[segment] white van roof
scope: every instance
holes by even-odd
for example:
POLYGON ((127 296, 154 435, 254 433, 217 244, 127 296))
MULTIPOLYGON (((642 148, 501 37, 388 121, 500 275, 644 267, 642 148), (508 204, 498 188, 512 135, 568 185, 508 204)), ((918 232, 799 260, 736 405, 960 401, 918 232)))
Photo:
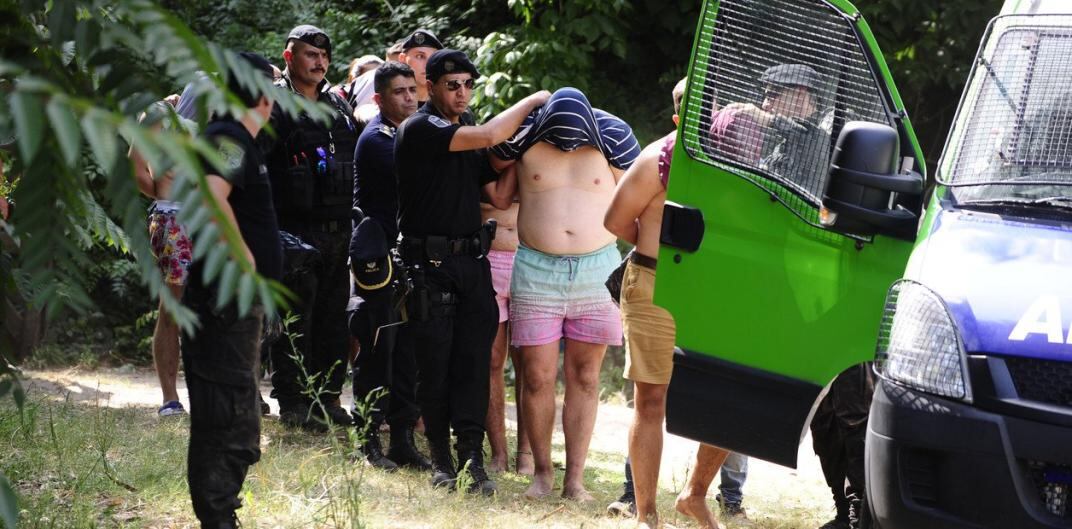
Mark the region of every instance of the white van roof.
POLYGON ((1068 0, 1006 0, 1000 14, 1072 14, 1072 1, 1068 0))

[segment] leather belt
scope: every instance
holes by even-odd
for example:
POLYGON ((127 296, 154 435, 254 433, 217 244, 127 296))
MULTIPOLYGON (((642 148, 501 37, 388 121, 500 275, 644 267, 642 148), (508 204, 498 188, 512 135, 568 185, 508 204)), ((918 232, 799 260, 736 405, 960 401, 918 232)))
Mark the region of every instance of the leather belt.
POLYGON ((631 262, 637 265, 653 269, 654 270, 657 264, 657 259, 652 257, 647 256, 635 251, 631 253, 629 258, 631 262))

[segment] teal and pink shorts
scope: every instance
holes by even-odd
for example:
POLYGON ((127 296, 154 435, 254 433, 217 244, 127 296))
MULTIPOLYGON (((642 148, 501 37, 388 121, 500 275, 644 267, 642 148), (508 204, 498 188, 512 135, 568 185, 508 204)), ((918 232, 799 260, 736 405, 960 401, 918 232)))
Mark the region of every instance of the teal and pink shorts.
POLYGON ((608 276, 619 264, 622 257, 613 243, 596 251, 581 255, 551 255, 520 245, 515 256, 510 288, 511 343, 515 346, 536 346, 555 342, 563 338, 589 343, 611 345, 622 345, 622 325, 619 311, 604 284, 608 276))

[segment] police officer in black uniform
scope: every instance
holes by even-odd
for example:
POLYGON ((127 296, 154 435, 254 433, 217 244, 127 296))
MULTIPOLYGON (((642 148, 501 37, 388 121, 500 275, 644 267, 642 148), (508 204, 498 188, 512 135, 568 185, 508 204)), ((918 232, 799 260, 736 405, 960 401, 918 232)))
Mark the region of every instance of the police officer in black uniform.
MULTIPOLYGON (((196 260, 190 270, 190 281, 184 293, 183 303, 196 313, 202 326, 193 334, 184 334, 180 343, 191 408, 191 417, 188 462, 188 482, 194 511, 204 528, 237 528, 235 510, 241 506, 239 494, 249 467, 259 460, 260 415, 259 410, 259 347, 264 309, 255 304, 246 315, 239 315, 235 300, 222 308, 217 306, 218 278, 209 282, 203 277, 204 261, 196 260)), ((282 270, 282 249, 274 212, 268 174, 261 152, 254 139, 273 106, 272 101, 263 95, 255 95, 240 85, 232 74, 228 83, 229 90, 240 98, 248 111, 239 117, 217 116, 208 123, 202 136, 217 146, 226 167, 218 167, 203 161, 209 190, 240 231, 242 247, 262 276, 279 280, 282 270)), ((266 59, 258 54, 242 53, 242 58, 270 80, 273 72, 266 59)))
POLYGON ((465 126, 458 121, 467 109, 478 70, 463 52, 446 49, 437 51, 427 61, 426 72, 429 101, 399 127, 395 144, 395 165, 398 176, 399 226, 402 236, 399 252, 406 264, 413 287, 406 302, 408 321, 398 340, 413 340, 419 367, 417 392, 433 462, 432 486, 454 487, 457 472, 466 465, 471 479, 470 492, 494 495, 495 485, 484 471, 482 450, 489 395, 490 349, 497 329, 498 311, 486 256, 495 225, 481 226, 480 203, 482 190, 492 204, 501 209, 509 207, 517 185, 512 169, 499 178, 492 170, 484 150, 509 138, 518 128, 527 114, 545 102, 550 94, 544 91, 531 95, 482 126, 465 126), (454 465, 450 450, 451 428, 457 438, 458 467, 454 465))
POLYGON ((361 433, 362 443, 361 449, 367 461, 374 467, 391 470, 399 465, 428 470, 432 464, 414 447, 413 432, 419 413, 415 392, 417 367, 413 349, 396 347, 399 318, 391 255, 397 239, 398 196, 393 152, 397 126, 417 110, 417 91, 414 71, 403 63, 391 61, 379 67, 374 74, 375 102, 379 110, 359 137, 355 151, 354 204, 366 217, 356 227, 349 247, 354 288, 350 303, 350 330, 362 346, 353 366, 354 421, 361 433), (378 433, 380 424, 386 420, 390 427, 390 450, 384 455, 378 433))
POLYGON ((351 424, 350 416, 339 404, 338 397, 346 375, 349 343, 346 315, 348 296, 347 250, 351 229, 350 217, 352 194, 353 156, 356 134, 352 108, 331 89, 324 77, 331 60, 331 41, 324 32, 312 25, 299 25, 290 32, 283 55, 287 67, 276 85, 328 106, 333 113, 330 125, 318 123, 304 114, 295 119, 277 108, 272 113, 271 124, 276 136, 264 140, 280 229, 295 235, 318 249, 322 257, 310 274, 285 277, 284 282, 299 298, 294 310, 301 316, 298 325, 289 331, 302 335, 296 340, 303 365, 296 363, 289 339, 278 340, 271 350, 273 395, 279 402, 282 423, 323 431, 326 420, 341 424, 351 424), (314 399, 309 389, 320 391, 314 399))

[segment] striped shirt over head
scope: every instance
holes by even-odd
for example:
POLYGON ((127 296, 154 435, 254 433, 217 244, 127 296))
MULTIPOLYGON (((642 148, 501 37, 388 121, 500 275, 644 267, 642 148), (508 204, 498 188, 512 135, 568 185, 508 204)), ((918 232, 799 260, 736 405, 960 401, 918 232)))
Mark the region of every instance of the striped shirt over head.
POLYGON ((541 141, 545 141, 564 151, 573 151, 581 146, 588 145, 599 149, 612 166, 624 170, 631 166, 642 150, 629 125, 617 117, 607 112, 593 108, 583 93, 576 89, 567 87, 557 90, 549 99, 546 104, 530 113, 516 133, 505 142, 492 147, 491 153, 504 160, 518 160, 532 146, 541 141))

